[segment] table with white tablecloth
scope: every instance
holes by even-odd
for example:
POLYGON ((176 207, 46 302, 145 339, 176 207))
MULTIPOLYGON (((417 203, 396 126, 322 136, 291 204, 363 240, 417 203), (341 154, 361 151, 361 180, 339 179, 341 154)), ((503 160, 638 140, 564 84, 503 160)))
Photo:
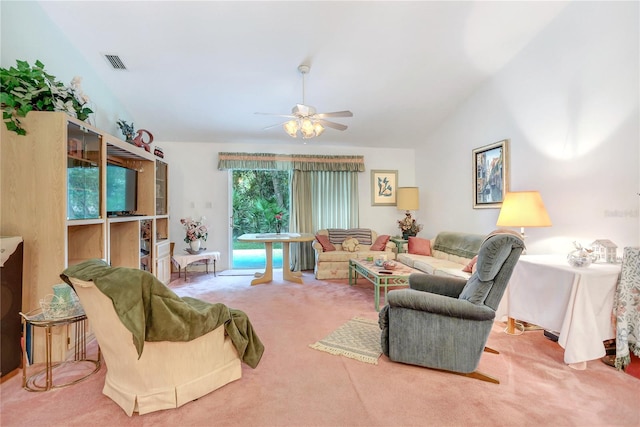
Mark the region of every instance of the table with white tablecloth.
POLYGON ((587 361, 600 358, 606 354, 603 341, 616 337, 612 317, 615 292, 620 272, 620 264, 595 263, 585 268, 577 268, 569 265, 564 255, 522 255, 514 270, 507 289, 508 318, 516 319, 537 325, 558 335, 558 343, 565 349, 564 362, 577 369, 585 369, 587 361))
POLYGON ((210 251, 203 249, 196 253, 186 251, 183 253, 174 253, 172 256, 172 262, 178 269, 180 278, 181 271, 184 270, 185 274, 185 281, 187 278, 187 266, 195 262, 201 261, 206 264, 206 271, 208 274, 208 268, 209 262, 213 262, 214 272, 214 277, 216 274, 216 261, 220 259, 220 251, 210 251))

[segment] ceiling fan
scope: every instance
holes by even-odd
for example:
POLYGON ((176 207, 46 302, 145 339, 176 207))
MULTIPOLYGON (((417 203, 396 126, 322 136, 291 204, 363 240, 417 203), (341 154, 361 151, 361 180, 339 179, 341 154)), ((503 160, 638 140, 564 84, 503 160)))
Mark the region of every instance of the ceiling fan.
POLYGON ((315 108, 305 104, 305 76, 310 70, 310 65, 303 64, 298 67, 298 71, 303 75, 302 95, 302 104, 296 104, 292 109, 291 114, 256 113, 260 114, 286 118, 290 119, 285 122, 263 128, 265 130, 280 126, 292 137, 295 138, 300 134, 303 139, 309 139, 321 135, 327 127, 342 131, 346 130, 348 126, 327 120, 327 118, 342 117, 352 117, 353 113, 349 110, 325 113, 317 113, 315 108))

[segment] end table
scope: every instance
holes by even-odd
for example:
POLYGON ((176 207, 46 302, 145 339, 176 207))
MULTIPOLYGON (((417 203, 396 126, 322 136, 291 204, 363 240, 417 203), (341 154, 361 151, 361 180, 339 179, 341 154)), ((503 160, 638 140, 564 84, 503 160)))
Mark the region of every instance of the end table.
POLYGON ((100 369, 101 363, 101 354, 98 346, 97 359, 88 359, 86 352, 86 338, 85 331, 87 318, 83 311, 81 314, 61 318, 51 319, 45 318, 40 308, 27 313, 20 313, 23 320, 25 338, 28 330, 33 338, 33 327, 41 327, 45 328, 45 368, 27 377, 27 369, 28 365, 26 345, 23 345, 23 355, 22 384, 23 388, 29 391, 47 391, 53 388, 59 388, 74 384, 85 379, 100 369), (76 324, 76 336, 73 360, 53 363, 51 354, 52 348, 52 327, 76 324), (53 379, 53 369, 68 363, 83 363, 83 362, 92 364, 94 369, 81 377, 70 380, 62 384, 54 384, 53 379), (44 384, 37 382, 44 377, 44 384))
POLYGON ((408 240, 403 239, 401 236, 395 236, 390 238, 390 240, 396 244, 397 249, 397 253, 404 253, 405 251, 404 244, 408 243, 408 240))

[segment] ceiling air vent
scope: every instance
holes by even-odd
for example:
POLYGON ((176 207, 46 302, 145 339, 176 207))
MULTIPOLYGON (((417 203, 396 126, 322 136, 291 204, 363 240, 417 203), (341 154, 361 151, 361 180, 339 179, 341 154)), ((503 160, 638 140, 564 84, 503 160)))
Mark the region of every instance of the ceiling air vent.
POLYGON ((114 69, 121 70, 126 70, 126 67, 122 61, 119 56, 106 54, 105 57, 110 64, 111 64, 114 69))

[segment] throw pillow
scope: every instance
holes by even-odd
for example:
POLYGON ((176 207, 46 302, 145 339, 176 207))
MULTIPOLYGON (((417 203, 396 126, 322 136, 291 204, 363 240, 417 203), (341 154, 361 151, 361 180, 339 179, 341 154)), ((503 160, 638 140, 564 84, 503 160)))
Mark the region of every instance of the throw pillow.
POLYGON ((430 256, 432 255, 431 248, 430 240, 416 237, 409 237, 408 242, 408 253, 411 254, 430 256))
POLYGON ((387 235, 381 235, 379 236, 378 236, 375 242, 371 245, 370 250, 373 251, 384 251, 388 242, 391 236, 387 235))
POLYGON ((334 251, 335 251, 335 247, 334 245, 330 243, 329 238, 328 236, 319 234, 316 234, 315 238, 322 247, 323 248, 323 252, 334 251))
POLYGON ((348 238, 342 243, 342 247, 344 251, 353 252, 360 250, 359 242, 357 239, 353 238, 348 238))
POLYGON ((474 270, 474 266, 476 265, 478 256, 476 254, 470 261, 462 270, 464 272, 472 273, 474 270))

